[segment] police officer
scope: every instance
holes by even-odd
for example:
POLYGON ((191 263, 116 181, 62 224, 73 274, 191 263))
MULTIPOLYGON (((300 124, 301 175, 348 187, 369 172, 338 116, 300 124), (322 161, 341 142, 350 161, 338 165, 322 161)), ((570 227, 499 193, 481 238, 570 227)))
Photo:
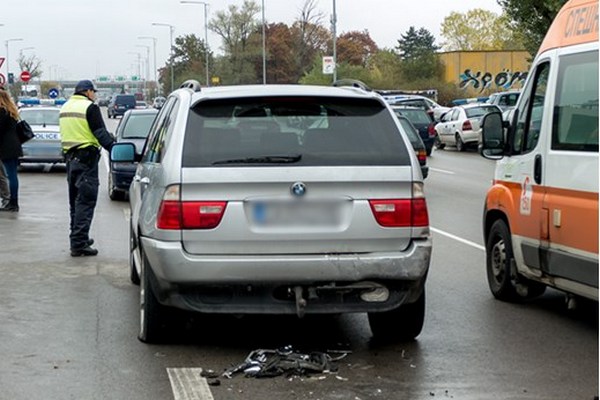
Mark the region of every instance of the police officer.
POLYGON ((99 182, 98 169, 101 147, 109 150, 114 142, 114 138, 106 129, 100 109, 94 102, 96 95, 96 90, 91 80, 82 80, 76 85, 75 92, 62 107, 60 113, 60 128, 62 147, 67 165, 67 176, 69 195, 70 217, 70 243, 71 257, 98 255, 98 249, 92 248, 93 240, 89 238, 89 232, 97 200, 99 182))

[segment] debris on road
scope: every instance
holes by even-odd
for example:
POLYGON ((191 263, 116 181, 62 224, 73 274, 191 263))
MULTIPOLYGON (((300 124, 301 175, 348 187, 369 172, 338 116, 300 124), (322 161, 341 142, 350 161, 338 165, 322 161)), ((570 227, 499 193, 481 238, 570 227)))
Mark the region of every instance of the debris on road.
POLYGON ((247 377, 261 378, 274 377, 283 375, 290 376, 305 376, 315 374, 324 374, 337 372, 338 368, 336 362, 346 357, 352 351, 346 350, 329 350, 325 352, 314 351, 309 353, 303 353, 296 351, 290 346, 286 346, 275 350, 265 349, 260 349, 250 352, 244 361, 240 364, 227 369, 221 376, 231 379, 234 375, 242 373, 247 377))

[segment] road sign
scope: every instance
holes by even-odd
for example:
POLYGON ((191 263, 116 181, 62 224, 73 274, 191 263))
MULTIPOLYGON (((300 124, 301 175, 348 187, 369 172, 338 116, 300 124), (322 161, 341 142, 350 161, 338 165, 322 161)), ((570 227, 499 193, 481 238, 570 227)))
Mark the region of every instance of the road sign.
POLYGON ((59 96, 59 92, 57 88, 50 88, 48 92, 48 96, 53 99, 54 99, 59 96))
POLYGON ((29 72, 27 71, 22 71, 20 75, 20 77, 21 81, 26 82, 28 82, 30 80, 31 76, 29 72))
POLYGON ((322 73, 325 74, 333 74, 335 69, 334 57, 330 56, 324 56, 323 59, 323 64, 322 73))

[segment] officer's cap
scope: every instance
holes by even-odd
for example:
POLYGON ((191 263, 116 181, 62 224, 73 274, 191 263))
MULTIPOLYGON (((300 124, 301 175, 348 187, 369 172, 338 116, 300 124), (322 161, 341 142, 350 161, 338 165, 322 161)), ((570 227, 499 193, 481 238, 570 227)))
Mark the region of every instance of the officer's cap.
POLYGON ((92 81, 88 80, 82 80, 77 83, 77 84, 75 88, 75 93, 79 93, 84 92, 88 90, 93 90, 94 92, 98 92, 97 91, 92 81))

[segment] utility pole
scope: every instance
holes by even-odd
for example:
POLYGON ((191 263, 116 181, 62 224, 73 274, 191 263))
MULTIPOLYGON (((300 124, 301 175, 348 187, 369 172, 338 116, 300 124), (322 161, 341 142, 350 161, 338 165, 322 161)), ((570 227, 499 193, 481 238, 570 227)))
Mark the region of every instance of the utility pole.
POLYGON ((337 37, 336 26, 337 22, 336 5, 336 0, 333 0, 333 11, 332 20, 333 46, 333 57, 334 67, 333 78, 333 82, 337 82, 337 47, 336 49, 337 37))
POLYGON ((174 26, 170 24, 164 23, 152 23, 153 26, 165 26, 169 27, 170 35, 170 60, 169 64, 170 64, 171 86, 171 91, 175 90, 174 83, 173 54, 173 40, 174 26))
POLYGON ((203 1, 181 0, 180 3, 183 4, 199 4, 204 6, 204 18, 205 40, 205 59, 206 81, 206 86, 208 87, 210 86, 209 75, 209 57, 208 36, 208 32, 207 11, 208 3, 203 1))

